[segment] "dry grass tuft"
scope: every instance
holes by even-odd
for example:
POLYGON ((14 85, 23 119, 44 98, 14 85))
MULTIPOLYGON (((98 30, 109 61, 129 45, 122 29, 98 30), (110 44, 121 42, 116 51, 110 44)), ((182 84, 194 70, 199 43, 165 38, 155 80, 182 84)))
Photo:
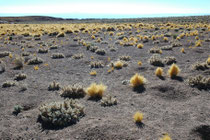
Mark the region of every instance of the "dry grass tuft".
POLYGON ((137 112, 136 112, 133 117, 135 123, 141 123, 143 119, 143 113, 137 112))
POLYGON ((155 75, 159 77, 162 77, 163 75, 163 69, 159 67, 155 70, 155 75))
POLYGON ((103 95, 105 90, 106 90, 107 87, 101 83, 101 84, 92 83, 86 90, 87 94, 92 98, 102 98, 103 95))
POLYGON ((144 45, 143 44, 139 44, 138 43, 137 48, 142 49, 144 45))
POLYGON ((133 76, 132 76, 130 80, 131 86, 135 88, 136 87, 142 86, 146 83, 146 79, 142 76, 137 73, 133 76))
POLYGON ((168 73, 171 78, 175 77, 179 74, 180 70, 178 66, 176 64, 172 64, 168 71, 168 73))
POLYGON ((163 134, 165 135, 161 138, 159 139, 162 140, 172 140, 168 134, 163 134))
POLYGON ((96 76, 97 74, 98 73, 94 70, 90 72, 91 77, 92 76, 96 76))
POLYGON ((119 60, 120 61, 116 61, 114 64, 114 67, 117 69, 121 69, 123 66, 123 62, 119 60))

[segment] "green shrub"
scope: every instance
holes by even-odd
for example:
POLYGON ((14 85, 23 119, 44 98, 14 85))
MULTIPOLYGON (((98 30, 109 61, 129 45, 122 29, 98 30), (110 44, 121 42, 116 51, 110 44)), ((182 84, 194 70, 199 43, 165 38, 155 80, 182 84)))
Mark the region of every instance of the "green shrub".
POLYGON ((75 100, 70 99, 66 99, 66 100, 58 102, 53 102, 48 104, 44 104, 39 107, 40 115, 39 113, 39 118, 40 122, 44 124, 48 124, 54 126, 67 126, 71 124, 76 123, 81 117, 85 115, 84 112, 84 107, 76 102, 75 100))
POLYGON ((84 97, 86 93, 82 86, 79 84, 73 84, 75 85, 70 85, 63 87, 61 93, 60 91, 60 96, 64 97, 73 98, 77 98, 84 97))

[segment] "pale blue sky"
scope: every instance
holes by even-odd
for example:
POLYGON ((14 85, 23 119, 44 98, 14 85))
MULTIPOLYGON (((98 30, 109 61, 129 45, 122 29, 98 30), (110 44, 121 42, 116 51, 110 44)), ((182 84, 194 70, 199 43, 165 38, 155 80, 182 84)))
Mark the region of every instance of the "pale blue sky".
POLYGON ((60 15, 64 14, 75 15, 87 14, 98 15, 129 15, 145 15, 175 15, 179 14, 192 15, 194 14, 199 15, 206 14, 210 14, 210 0, 168 0, 170 1, 164 0, 100 0, 102 1, 96 0, 32 0, 34 1, 28 0, 0 0, 0 17, 5 15, 9 16, 22 15, 60 15))

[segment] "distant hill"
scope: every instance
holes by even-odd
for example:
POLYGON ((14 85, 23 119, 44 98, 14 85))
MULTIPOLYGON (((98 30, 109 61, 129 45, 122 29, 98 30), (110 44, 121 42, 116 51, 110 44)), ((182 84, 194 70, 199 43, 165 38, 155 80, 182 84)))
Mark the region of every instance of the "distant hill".
POLYGON ((94 23, 108 23, 127 22, 149 22, 153 23, 154 21, 157 22, 165 22, 163 23, 170 22, 177 22, 181 23, 186 22, 195 22, 210 23, 210 15, 205 15, 207 16, 192 16, 174 17, 163 17, 145 18, 136 18, 110 19, 99 19, 91 18, 81 19, 67 18, 69 19, 51 17, 47 16, 30 16, 12 17, 0 17, 0 24, 9 23, 21 23, 19 24, 26 23, 26 24, 33 23, 37 24, 42 23, 94 23))
POLYGON ((57 18, 45 16, 23 16, 21 17, 0 17, 0 21, 9 22, 9 23, 14 22, 32 22, 47 21, 61 21, 66 19, 61 18, 57 18))

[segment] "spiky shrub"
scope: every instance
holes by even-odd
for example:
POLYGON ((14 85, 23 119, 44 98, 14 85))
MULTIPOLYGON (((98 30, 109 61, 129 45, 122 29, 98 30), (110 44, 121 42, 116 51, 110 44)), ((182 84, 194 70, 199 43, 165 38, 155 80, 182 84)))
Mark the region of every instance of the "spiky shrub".
POLYGON ((71 85, 65 86, 63 87, 60 93, 60 96, 64 97, 73 98, 79 98, 84 97, 86 93, 83 87, 84 86, 82 86, 79 84, 73 84, 75 85, 71 85))
POLYGON ((35 57, 29 60, 28 61, 28 65, 34 65, 43 63, 43 60, 42 59, 38 57, 35 57))
POLYGON ((31 54, 28 52, 24 52, 23 51, 22 56, 29 56, 31 54))
POLYGON ((200 89, 210 89, 210 77, 205 77, 201 75, 197 75, 197 76, 190 77, 187 81, 190 86, 199 88, 200 89))
POLYGON ((163 69, 159 67, 155 70, 155 75, 159 77, 162 77, 163 75, 163 69))
POLYGON ((59 90, 60 88, 60 84, 58 82, 52 81, 54 82, 50 83, 49 87, 48 85, 48 90, 51 91, 59 90))
POLYGON ((179 73, 180 71, 179 67, 175 64, 172 64, 169 69, 168 71, 168 75, 172 78, 176 77, 179 73))
POLYGON ((6 51, 2 52, 0 52, 0 58, 4 57, 9 56, 10 52, 6 51))
POLYGON ((54 45, 55 46, 50 46, 49 49, 52 50, 54 49, 58 49, 58 46, 54 45))
POLYGON ((149 60, 149 62, 151 65, 158 66, 164 66, 163 60, 161 59, 160 55, 156 54, 155 54, 151 56, 149 60))
POLYGON ((38 51, 38 53, 48 53, 48 49, 46 48, 39 48, 38 51))
POLYGON ((172 56, 168 56, 163 59, 164 64, 168 65, 172 65, 170 64, 176 63, 176 58, 172 56))
POLYGON ((159 49, 164 50, 168 51, 173 49, 172 45, 168 45, 170 46, 164 46, 159 49))
POLYGON ((195 70, 205 70, 210 68, 210 66, 207 66, 209 65, 205 62, 201 63, 198 62, 194 64, 193 63, 192 68, 195 70))
POLYGON ((24 65, 24 61, 23 57, 17 56, 16 58, 15 56, 14 62, 14 66, 15 64, 14 69, 21 69, 24 65))
POLYGON ((75 54, 71 57, 74 59, 80 59, 84 57, 84 54, 82 53, 77 53, 79 54, 75 54))
POLYGON ((24 108, 20 105, 15 105, 13 109, 13 112, 11 112, 15 115, 18 115, 24 108))
POLYGON ((100 61, 92 61, 90 64, 91 68, 103 68, 104 66, 104 64, 100 61))
POLYGON ((53 59, 60 59, 65 57, 63 53, 53 53, 51 57, 53 59))
POLYGON ((120 60, 126 61, 130 61, 131 59, 131 57, 126 55, 122 55, 124 56, 120 56, 120 60))
POLYGON ((5 72, 6 66, 6 64, 2 61, 0 59, 0 73, 1 73, 5 72))
POLYGON ((102 83, 100 84, 93 83, 86 89, 86 93, 92 98, 102 98, 103 95, 107 87, 103 84, 102 83))
POLYGON ((135 88, 142 86, 146 83, 146 78, 145 80, 144 76, 142 76, 137 73, 135 75, 131 77, 130 82, 131 86, 135 88))
POLYGON ((106 51, 103 49, 98 49, 94 52, 96 52, 96 54, 101 55, 105 55, 106 51))
POLYGON ((159 139, 161 140, 172 140, 170 136, 168 134, 164 134, 162 138, 159 139))
POLYGON ((101 104, 101 106, 108 106, 117 105, 117 101, 116 98, 113 97, 109 95, 108 96, 102 97, 101 104))
POLYGON ((17 80, 18 81, 26 79, 27 75, 22 73, 15 75, 14 81, 15 80, 17 80))
POLYGON ((53 126, 59 126, 61 127, 70 125, 79 121, 79 119, 85 115, 84 111, 84 107, 76 102, 75 100, 70 99, 66 99, 66 100, 58 102, 53 102, 46 104, 41 105, 39 108, 40 113, 39 115, 39 119, 41 123, 45 124, 49 124, 53 126))
POLYGON ((4 88, 6 88, 11 87, 16 85, 17 84, 13 81, 7 81, 3 83, 2 86, 4 88))
POLYGON ((162 50, 160 48, 156 47, 152 48, 148 51, 151 53, 157 53, 162 54, 162 50))
POLYGON ((90 46, 89 50, 92 52, 94 52, 100 47, 96 46, 90 46))
POLYGON ((133 117, 135 123, 141 123, 143 119, 143 113, 137 112, 136 112, 133 117))
POLYGON ((142 49, 144 45, 140 43, 141 44, 137 44, 137 48, 142 49))

